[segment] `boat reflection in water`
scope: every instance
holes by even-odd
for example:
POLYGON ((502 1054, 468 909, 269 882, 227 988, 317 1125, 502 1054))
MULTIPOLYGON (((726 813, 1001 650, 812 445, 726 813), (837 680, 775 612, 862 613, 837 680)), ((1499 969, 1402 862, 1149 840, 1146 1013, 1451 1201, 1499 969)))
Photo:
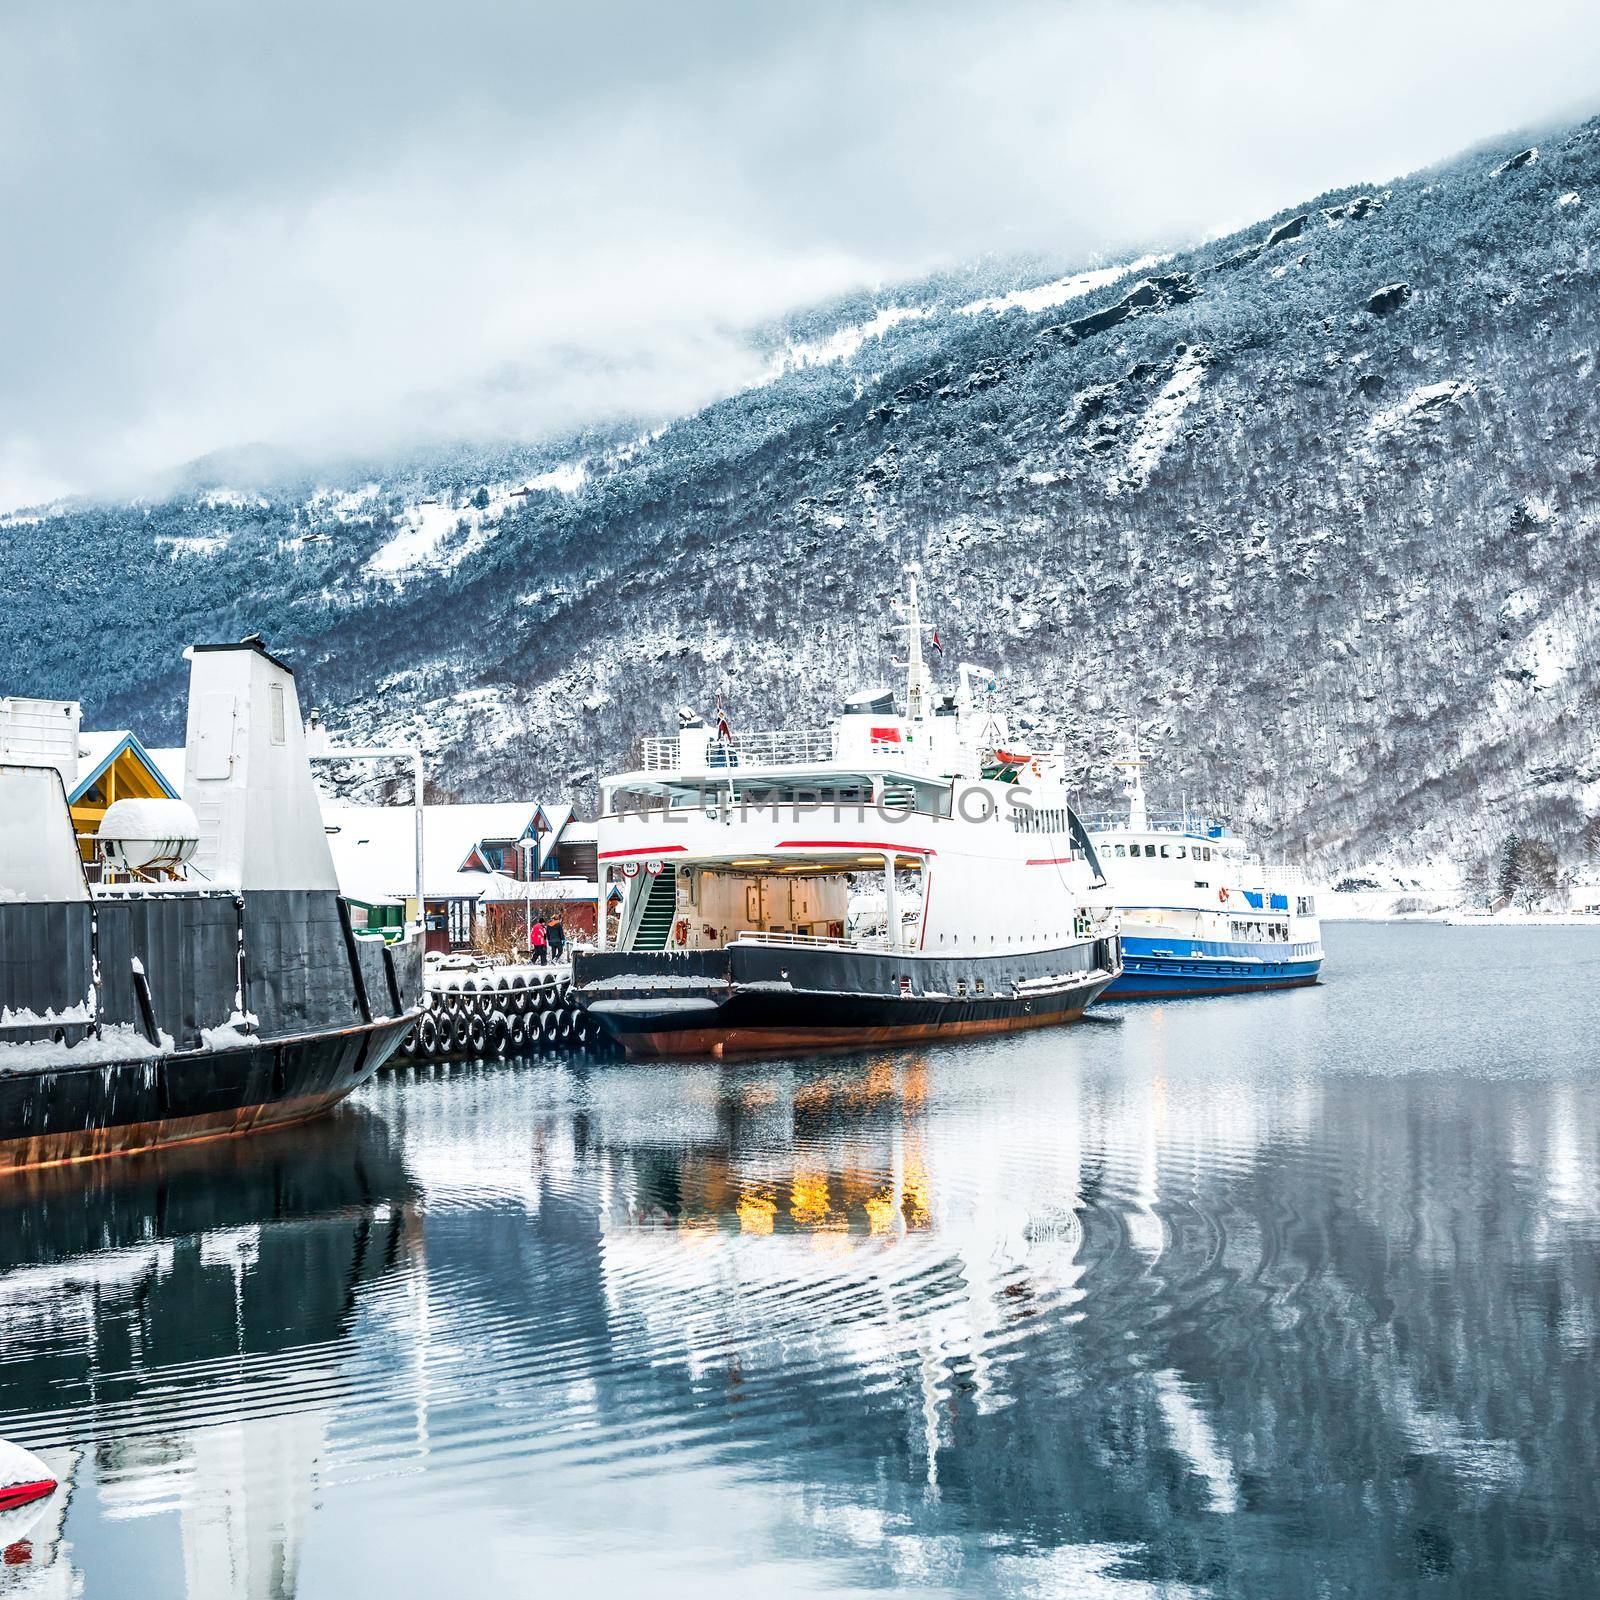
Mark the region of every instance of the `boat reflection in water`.
POLYGON ((253 1139, 186 1146, 86 1168, 49 1168, 11 1176, 0 1189, 0 1404, 10 1438, 71 1442, 43 1450, 62 1482, 44 1519, 4 1553, 7 1577, 21 1594, 48 1596, 81 1593, 75 1540, 98 1546, 110 1524, 176 1510, 182 1539, 160 1545, 153 1565, 109 1584, 116 1593, 259 1597, 291 1595, 327 1430, 341 1395, 340 1353, 359 1297, 403 1262, 416 1243, 416 1195, 383 1122, 352 1108, 331 1121, 253 1139), (94 1498, 97 1519, 80 1524, 67 1510, 85 1494, 94 1498))
MULTIPOLYGON (((431 1596, 486 1593, 892 1593, 1308 1596, 1590 1594, 1600 1479, 1595 1342, 1600 1325, 1600 1093, 1581 1070, 1592 1023, 1486 1047, 1481 946, 1463 962, 1450 1020, 1411 1044, 1380 998, 1401 957, 1375 935, 1371 962, 1341 951, 1340 985, 1184 1008, 1156 1005, 1056 1035, 828 1060, 673 1067, 547 1061, 399 1071, 379 1078, 322 1130, 328 1146, 266 1141, 191 1153, 210 1175, 190 1185, 175 1153, 142 1190, 35 1189, 0 1218, 0 1434, 32 1448, 79 1450, 65 1522, 15 1584, 78 1575, 90 1596, 431 1596)), ((1543 947, 1553 989, 1584 994, 1556 936, 1543 947)))

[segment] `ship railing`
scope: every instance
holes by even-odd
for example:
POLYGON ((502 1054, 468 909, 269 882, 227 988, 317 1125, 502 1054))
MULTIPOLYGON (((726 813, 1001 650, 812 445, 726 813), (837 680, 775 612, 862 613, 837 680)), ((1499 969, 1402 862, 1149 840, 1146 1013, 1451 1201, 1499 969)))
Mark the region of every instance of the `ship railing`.
POLYGON ((802 949, 853 950, 888 951, 891 947, 887 939, 878 934, 853 938, 806 935, 752 930, 744 930, 734 936, 728 944, 752 944, 802 949))
MULTIPOLYGON (((1187 833, 1213 840, 1236 838, 1228 819, 1204 814, 1152 812, 1147 815, 1144 831, 1187 833)), ((1087 829, 1092 832, 1128 830, 1128 818, 1125 810, 1079 813, 1087 829)))
MULTIPOLYGON (((704 745, 704 767, 712 769, 750 765, 792 765, 832 762, 836 753, 836 737, 832 729, 780 729, 743 732, 727 740, 712 738, 704 745)), ((642 742, 641 771, 666 771, 682 769, 683 741, 676 737, 646 737, 642 742)))

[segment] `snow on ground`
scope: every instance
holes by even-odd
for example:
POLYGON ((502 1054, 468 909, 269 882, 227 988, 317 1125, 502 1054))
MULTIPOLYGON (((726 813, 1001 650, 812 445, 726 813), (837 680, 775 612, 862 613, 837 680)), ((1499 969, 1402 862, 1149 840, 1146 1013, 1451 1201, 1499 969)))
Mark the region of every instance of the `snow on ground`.
POLYGON ((0 528, 35 526, 44 522, 69 515, 72 509, 66 501, 58 501, 48 505, 16 510, 0 516, 0 528))
POLYGON ((1013 291, 1004 295, 979 299, 956 308, 956 314, 969 316, 985 313, 1002 314, 1015 310, 1031 313, 1049 309, 1108 285, 1132 273, 1146 271, 1165 258, 1148 255, 1131 262, 1065 277, 1033 288, 1013 291))
POLYGON ((318 489, 306 503, 307 510, 317 517, 345 521, 372 515, 381 490, 380 484, 374 481, 356 489, 345 491, 330 489, 318 489))
POLYGON ((1447 406, 1457 404, 1474 391, 1474 384, 1469 379, 1452 379, 1418 387, 1396 404, 1377 413, 1370 422, 1368 432, 1373 438, 1392 431, 1410 420, 1436 412, 1447 406))
POLYGON ((154 541, 157 547, 168 547, 170 559, 176 561, 182 556, 206 557, 216 554, 228 545, 229 540, 226 534, 184 536, 170 535, 157 535, 154 541))
POLYGON ((423 500, 407 506, 400 515, 399 529, 367 560, 367 574, 401 583, 425 570, 451 570, 484 546, 498 531, 503 514, 528 491, 574 494, 581 490, 589 478, 586 458, 558 465, 525 481, 508 481, 484 486, 488 503, 482 509, 470 503, 451 506, 435 500, 423 500))
POLYGON ((567 494, 577 494, 584 486, 589 476, 587 460, 581 459, 575 462, 565 463, 527 480, 524 488, 537 491, 555 491, 567 494))
POLYGON ((1566 208, 1580 204, 1580 194, 1575 191, 1568 191, 1560 196, 1557 201, 1558 207, 1566 208))
POLYGON ((202 508, 211 510, 232 509, 270 509, 270 502, 259 494, 243 492, 229 488, 222 487, 207 491, 199 497, 197 502, 202 508))
POLYGON ((481 517, 478 512, 432 502, 423 502, 407 507, 401 516, 399 529, 367 560, 366 569, 370 575, 398 578, 422 566, 448 564, 437 559, 446 540, 459 532, 463 543, 470 537, 481 517))
POLYGON ((759 382, 771 382, 795 370, 848 360, 853 357, 868 340, 877 339, 901 322, 925 318, 929 314, 926 309, 906 306, 891 306, 880 309, 868 322, 846 326, 819 340, 787 340, 783 349, 774 355, 768 370, 759 382))
POLYGON ((1561 620, 1550 620, 1536 627, 1509 657, 1508 665, 1521 681, 1541 691, 1556 688, 1578 665, 1583 655, 1580 641, 1571 625, 1561 620))
POLYGON ((1202 351, 1191 348, 1180 357, 1170 377, 1155 397, 1140 422, 1120 477, 1107 491, 1113 493, 1141 488, 1177 437, 1184 415, 1201 393, 1206 369, 1202 351))

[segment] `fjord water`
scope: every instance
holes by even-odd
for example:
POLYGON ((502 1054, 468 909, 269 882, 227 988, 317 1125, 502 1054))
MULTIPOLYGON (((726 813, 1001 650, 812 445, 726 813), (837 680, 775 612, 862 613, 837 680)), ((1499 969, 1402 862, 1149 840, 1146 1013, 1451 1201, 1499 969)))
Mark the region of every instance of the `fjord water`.
POLYGON ((1334 926, 1326 985, 1293 993, 1105 1008, 1078 1028, 945 1048, 739 1065, 530 1062, 387 1073, 318 1127, 15 1181, 0 1193, 0 1434, 43 1453, 69 1488, 0 1568, 0 1595, 333 1597, 567 1594, 1151 1596, 1593 1595, 1600 1580, 1600 1095, 1595 1082, 1600 936, 1588 930, 1334 926))

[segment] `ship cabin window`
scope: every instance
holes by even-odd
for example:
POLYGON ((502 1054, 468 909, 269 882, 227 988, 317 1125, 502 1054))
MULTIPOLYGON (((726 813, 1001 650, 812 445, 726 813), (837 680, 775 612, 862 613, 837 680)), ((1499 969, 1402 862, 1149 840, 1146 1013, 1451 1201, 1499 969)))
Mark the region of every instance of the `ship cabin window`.
MULTIPOLYGON (((1011 812, 1011 820, 1014 831, 1026 834, 1051 833, 1064 833, 1068 831, 1067 811, 1063 808, 1035 808, 1019 806, 1011 812)), ((1119 845, 1118 854, 1122 853, 1119 845)))
POLYGON ((1144 854, 1146 858, 1154 858, 1156 855, 1156 846, 1152 843, 1144 845, 1144 854))
POLYGON ((1120 859, 1126 857, 1126 850, 1124 845, 1115 843, 1114 848, 1115 857, 1120 859))

